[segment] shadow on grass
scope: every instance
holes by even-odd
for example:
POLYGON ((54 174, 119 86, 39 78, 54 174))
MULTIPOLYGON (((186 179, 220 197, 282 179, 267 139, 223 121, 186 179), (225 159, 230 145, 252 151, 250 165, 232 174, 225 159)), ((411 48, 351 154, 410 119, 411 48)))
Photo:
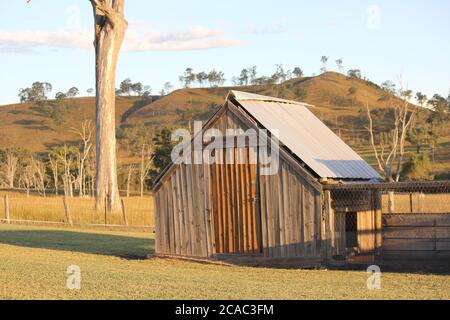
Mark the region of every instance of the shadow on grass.
POLYGON ((135 260, 146 259, 148 255, 154 252, 154 240, 117 235, 112 235, 96 233, 91 233, 57 230, 0 230, 0 244, 4 244, 24 247, 46 249, 110 256, 114 256, 126 259, 135 260))

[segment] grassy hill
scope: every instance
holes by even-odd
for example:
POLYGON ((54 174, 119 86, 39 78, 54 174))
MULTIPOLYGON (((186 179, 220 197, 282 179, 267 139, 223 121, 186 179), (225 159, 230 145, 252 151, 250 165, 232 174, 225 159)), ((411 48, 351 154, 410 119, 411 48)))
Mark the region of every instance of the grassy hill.
MULTIPOLYGON (((386 103, 380 100, 384 92, 375 84, 357 79, 352 79, 337 73, 329 72, 319 76, 292 79, 280 85, 212 88, 191 88, 177 90, 166 96, 142 99, 137 97, 118 97, 116 119, 118 127, 130 127, 142 123, 155 128, 187 126, 190 120, 206 120, 224 101, 229 90, 238 90, 306 102, 315 105, 311 110, 366 159, 373 165, 374 162, 372 151, 366 139, 364 105, 366 98, 372 110, 389 108, 386 103)), ((30 103, 0 106, 0 142, 0 146, 14 145, 24 147, 36 152, 44 152, 53 146, 65 143, 74 143, 77 138, 69 129, 73 127, 78 127, 85 118, 94 120, 95 102, 93 97, 64 100, 66 110, 62 116, 62 120, 58 123, 50 116, 46 107, 30 103)), ((445 128, 433 165, 433 173, 440 175, 450 172, 450 128, 445 128)), ((58 102, 51 102, 58 108, 58 102)), ((122 153, 121 158, 128 156, 122 153)), ((414 146, 408 146, 412 150, 414 146)))

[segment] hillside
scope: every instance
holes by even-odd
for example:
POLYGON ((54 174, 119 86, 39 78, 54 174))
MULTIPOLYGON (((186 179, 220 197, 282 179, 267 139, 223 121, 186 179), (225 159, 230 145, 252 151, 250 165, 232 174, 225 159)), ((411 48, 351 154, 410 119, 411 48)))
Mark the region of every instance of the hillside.
MULTIPOLYGON (((364 129, 365 115, 360 113, 364 110, 364 103, 367 99, 372 109, 387 109, 387 104, 379 99, 384 93, 378 86, 362 80, 352 79, 337 73, 329 72, 319 76, 293 79, 280 85, 213 88, 191 88, 177 90, 164 97, 152 97, 151 101, 143 101, 137 97, 118 97, 116 119, 118 126, 127 127, 142 123, 155 128, 168 127, 187 127, 190 120, 206 120, 224 101, 228 91, 233 89, 306 102, 315 106, 311 110, 366 159, 373 165, 374 161, 371 149, 364 138, 368 135, 364 129)), ((95 101, 93 97, 70 99, 60 124, 56 124, 43 107, 30 103, 0 106, 0 146, 16 145, 38 152, 44 152, 53 146, 65 143, 73 143, 77 137, 70 132, 70 128, 79 127, 84 119, 94 119, 94 109, 95 101)), ((439 175, 450 172, 450 128, 446 128, 437 151, 433 171, 439 175)))

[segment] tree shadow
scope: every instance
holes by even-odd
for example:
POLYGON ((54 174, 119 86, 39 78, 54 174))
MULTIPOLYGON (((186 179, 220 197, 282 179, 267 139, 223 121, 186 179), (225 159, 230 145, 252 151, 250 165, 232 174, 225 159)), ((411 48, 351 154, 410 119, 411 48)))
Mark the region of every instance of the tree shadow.
POLYGON ((108 234, 80 232, 59 230, 0 230, 0 244, 34 248, 93 254, 108 256, 116 256, 124 259, 135 260, 146 259, 148 255, 154 252, 154 240, 150 239, 108 234))

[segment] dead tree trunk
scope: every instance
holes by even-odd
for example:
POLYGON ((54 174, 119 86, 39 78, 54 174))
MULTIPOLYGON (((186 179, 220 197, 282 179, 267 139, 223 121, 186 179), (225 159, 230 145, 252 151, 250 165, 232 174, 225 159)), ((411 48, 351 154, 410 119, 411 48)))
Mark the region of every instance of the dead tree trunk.
POLYGON ((116 148, 115 125, 115 92, 116 68, 119 53, 127 27, 127 23, 124 17, 124 0, 91 0, 94 15, 95 25, 95 39, 94 43, 96 56, 96 158, 96 205, 97 209, 101 209, 106 202, 106 210, 120 210, 120 202, 117 178, 116 148))

